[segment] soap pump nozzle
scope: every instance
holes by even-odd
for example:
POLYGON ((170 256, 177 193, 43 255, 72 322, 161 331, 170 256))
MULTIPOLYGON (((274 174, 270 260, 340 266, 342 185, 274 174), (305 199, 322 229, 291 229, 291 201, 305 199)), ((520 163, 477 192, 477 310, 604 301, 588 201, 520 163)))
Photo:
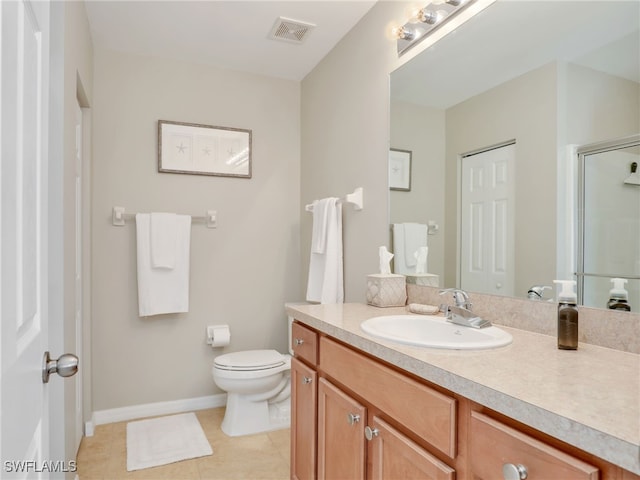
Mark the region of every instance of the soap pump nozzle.
POLYGON ((607 308, 616 310, 631 311, 631 308, 628 302, 628 292, 624 287, 627 282, 627 279, 621 278, 612 278, 611 280, 613 287, 610 291, 610 296, 609 300, 607 304, 607 308))
POLYGON ((558 294, 558 302, 561 303, 577 304, 577 296, 574 290, 576 284, 576 280, 554 280, 553 283, 558 284, 562 286, 561 290, 558 294))
POLYGON ((615 299, 619 299, 628 300, 628 293, 625 287, 626 282, 627 284, 627 279, 619 278, 612 278, 611 281, 613 287, 610 291, 610 298, 615 299))

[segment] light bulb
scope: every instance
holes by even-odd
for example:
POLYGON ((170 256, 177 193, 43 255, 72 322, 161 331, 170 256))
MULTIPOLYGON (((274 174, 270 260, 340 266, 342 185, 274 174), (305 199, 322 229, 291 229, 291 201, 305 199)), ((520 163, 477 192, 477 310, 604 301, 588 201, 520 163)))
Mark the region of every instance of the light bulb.
POLYGON ((447 16, 447 12, 443 10, 436 11, 423 9, 419 13, 417 19, 422 22, 433 25, 439 22, 447 16))
POLYGON ((415 36, 415 33, 409 29, 404 26, 399 26, 401 27, 395 27, 392 31, 394 35, 396 38, 409 41, 413 40, 415 36))

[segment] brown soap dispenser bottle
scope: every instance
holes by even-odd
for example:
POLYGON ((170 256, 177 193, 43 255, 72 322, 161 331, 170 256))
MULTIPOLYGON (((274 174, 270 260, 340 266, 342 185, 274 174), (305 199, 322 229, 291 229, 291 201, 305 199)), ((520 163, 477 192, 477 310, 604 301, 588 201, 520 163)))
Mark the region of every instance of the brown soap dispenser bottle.
POLYGON ((554 283, 562 285, 562 289, 558 295, 557 332, 557 345, 559 349, 568 350, 577 350, 578 346, 578 320, 577 297, 573 287, 576 285, 576 281, 570 280, 554 280, 554 283))

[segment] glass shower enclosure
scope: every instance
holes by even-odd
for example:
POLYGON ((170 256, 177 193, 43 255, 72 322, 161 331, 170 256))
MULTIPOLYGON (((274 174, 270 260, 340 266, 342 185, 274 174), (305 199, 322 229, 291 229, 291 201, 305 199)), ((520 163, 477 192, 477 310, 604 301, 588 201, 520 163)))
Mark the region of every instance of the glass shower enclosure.
POLYGON ((576 268, 578 301, 582 305, 606 309, 613 278, 625 279, 631 311, 640 313, 640 172, 637 167, 640 162, 640 134, 618 140, 589 145, 578 149, 578 213, 577 236, 578 243, 576 268))

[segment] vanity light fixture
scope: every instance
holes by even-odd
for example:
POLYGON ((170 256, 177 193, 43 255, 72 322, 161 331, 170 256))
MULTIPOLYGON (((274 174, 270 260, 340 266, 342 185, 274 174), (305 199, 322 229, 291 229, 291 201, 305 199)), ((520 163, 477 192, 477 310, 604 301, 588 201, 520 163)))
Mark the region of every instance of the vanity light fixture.
POLYGON ((433 0, 422 8, 417 10, 405 24, 394 28, 392 32, 397 44, 397 50, 399 57, 412 47, 416 45, 468 7, 474 4, 485 4, 472 13, 469 17, 480 11, 487 6, 496 0, 433 0))

